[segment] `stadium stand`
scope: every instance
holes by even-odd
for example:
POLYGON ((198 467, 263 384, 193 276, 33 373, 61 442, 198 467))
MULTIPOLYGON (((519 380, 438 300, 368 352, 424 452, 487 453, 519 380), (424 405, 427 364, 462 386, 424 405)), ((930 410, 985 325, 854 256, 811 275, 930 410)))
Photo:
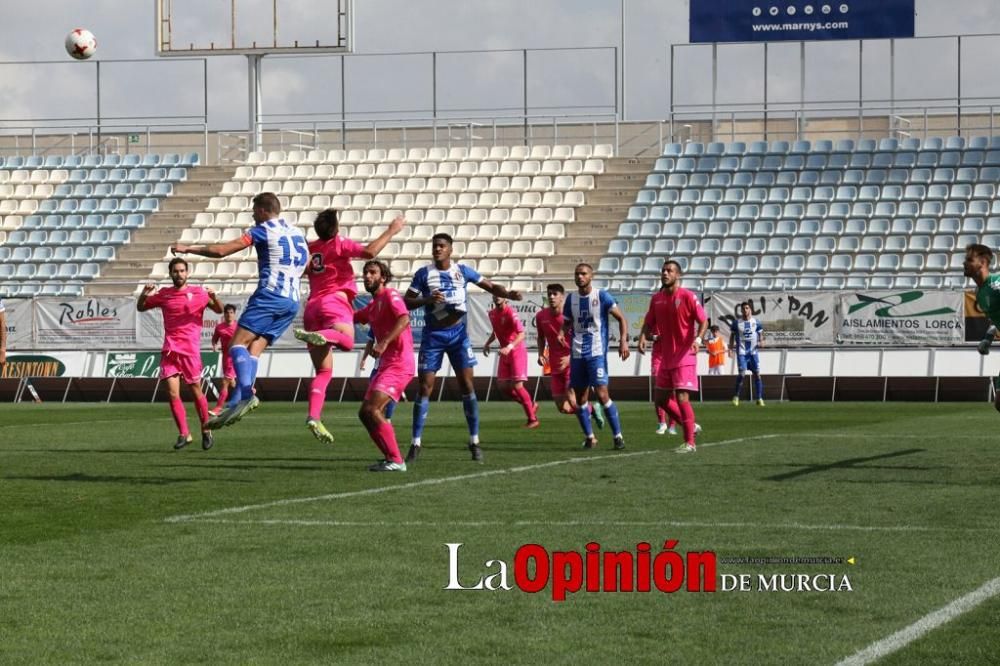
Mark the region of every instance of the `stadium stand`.
MULTIPOLYGON (((317 212, 331 206, 343 209, 343 233, 363 243, 378 235, 395 214, 405 213, 410 224, 382 253, 403 282, 428 259, 430 235, 442 230, 455 236, 457 256, 487 275, 526 289, 554 277, 567 280, 577 260, 596 262, 600 283, 617 291, 655 290, 660 263, 668 255, 682 262, 690 286, 708 291, 729 290, 962 287, 961 248, 976 239, 1000 247, 1000 138, 931 137, 926 139, 838 140, 667 144, 656 160, 614 158, 610 146, 558 145, 252 152, 240 167, 199 167, 197 154, 7 157, 0 160, 0 273, 6 297, 131 293, 147 280, 166 280, 167 247, 174 242, 219 242, 234 238, 251 225, 250 200, 261 191, 278 191, 288 218, 309 230, 317 212)), ((228 295, 245 295, 256 277, 256 262, 245 252, 222 261, 192 261, 194 277, 228 295)))
POLYGON ((11 297, 82 295, 86 284, 96 279, 104 270, 147 224, 147 220, 188 176, 188 170, 199 162, 198 154, 137 155, 37 156, 0 158, 0 277, 4 282, 4 294, 11 297))
POLYGON ((686 284, 709 291, 732 290, 882 288, 940 288, 965 286, 961 268, 963 246, 971 242, 1000 243, 1000 203, 995 196, 1000 173, 1000 138, 931 137, 925 140, 903 139, 774 142, 666 144, 601 260, 598 273, 628 276, 655 275, 664 256, 676 258, 686 270, 686 284))
MULTIPOLYGON (((555 242, 563 239, 596 183, 613 151, 606 145, 515 146, 348 150, 276 151, 251 153, 174 241, 209 243, 234 239, 253 223, 249 211, 251 198, 262 191, 279 192, 285 219, 306 228, 309 240, 315 238, 311 225, 317 213, 330 206, 342 210, 342 233, 362 243, 377 237, 397 214, 405 214, 409 226, 381 253, 402 283, 430 258, 430 236, 438 232, 450 233, 456 240, 455 255, 487 277, 505 279, 518 288, 530 288, 533 279, 546 274, 546 261, 556 254, 555 242)), ((255 289, 256 265, 248 250, 220 261, 198 260, 194 276, 227 295, 247 294, 255 289)), ((168 256, 164 255, 151 269, 149 280, 165 279, 168 256)))

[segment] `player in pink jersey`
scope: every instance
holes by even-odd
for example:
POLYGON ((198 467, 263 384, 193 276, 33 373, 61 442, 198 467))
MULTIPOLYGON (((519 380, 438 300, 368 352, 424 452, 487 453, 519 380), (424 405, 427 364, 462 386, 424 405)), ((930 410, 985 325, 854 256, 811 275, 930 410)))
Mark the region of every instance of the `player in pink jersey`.
POLYGON ((354 321, 370 325, 376 340, 371 355, 379 360, 379 367, 367 390, 359 414, 360 419, 384 457, 381 461, 369 467, 369 471, 406 471, 406 465, 400 453, 394 429, 384 413, 388 404, 399 400, 407 385, 416 374, 409 310, 398 291, 387 286, 392 277, 389 267, 383 262, 369 259, 364 266, 363 273, 364 288, 372 295, 372 301, 354 314, 354 321))
POLYGON ((386 231, 366 246, 339 235, 339 211, 329 208, 317 215, 314 226, 318 239, 309 243, 310 260, 307 272, 311 291, 304 312, 304 329, 296 329, 293 335, 309 344, 309 351, 316 373, 310 386, 307 426, 318 440, 333 443, 333 437, 321 420, 327 388, 332 378, 333 364, 332 345, 344 351, 352 350, 354 343, 353 302, 357 292, 354 273, 350 260, 356 258, 373 259, 406 224, 402 215, 395 218, 386 231))
POLYGON ((536 428, 540 425, 537 416, 537 406, 524 386, 527 376, 527 349, 525 343, 525 329, 518 315, 503 297, 493 295, 494 308, 487 313, 492 327, 492 332, 484 344, 483 351, 485 356, 489 356, 490 346, 494 340, 500 343, 497 377, 500 389, 521 405, 527 418, 526 428, 536 428))
POLYGON ((680 265, 675 260, 667 260, 661 270, 661 290, 652 297, 639 340, 639 350, 644 351, 652 330, 659 330, 659 336, 656 343, 659 347, 662 360, 655 384, 654 404, 663 405, 668 414, 682 425, 685 441, 678 452, 696 452, 695 437, 698 429, 688 392, 698 391, 697 354, 707 327, 707 317, 695 294, 679 286, 682 273, 680 265))
POLYGON ((232 304, 226 304, 223 310, 223 319, 214 329, 211 341, 213 351, 221 351, 223 377, 220 385, 217 406, 209 413, 214 416, 219 414, 224 408, 231 387, 235 387, 236 379, 235 365, 229 355, 229 348, 237 327, 236 318, 236 306, 232 304))
POLYGON ((156 290, 155 284, 150 283, 144 287, 137 300, 137 310, 141 312, 155 308, 161 308, 164 327, 164 339, 161 356, 160 379, 166 380, 171 411, 179 431, 179 436, 173 448, 180 450, 192 442, 185 411, 180 395, 180 379, 191 388, 202 431, 202 449, 207 450, 213 446, 214 439, 210 430, 205 427, 209 417, 207 401, 201 389, 202 364, 200 350, 204 311, 207 307, 220 314, 224 311, 221 303, 213 291, 187 284, 188 263, 180 257, 170 260, 169 273, 174 286, 156 290))
MULTIPOLYGON (((557 409, 563 414, 576 415, 577 405, 574 392, 569 390, 570 374, 569 364, 570 350, 562 332, 564 323, 563 308, 565 296, 565 290, 562 284, 554 283, 546 286, 547 306, 536 313, 535 318, 538 346, 538 365, 544 367, 548 362, 551 381, 550 390, 557 409)), ((604 428, 605 419, 597 401, 590 403, 591 416, 597 421, 599 428, 604 428)))

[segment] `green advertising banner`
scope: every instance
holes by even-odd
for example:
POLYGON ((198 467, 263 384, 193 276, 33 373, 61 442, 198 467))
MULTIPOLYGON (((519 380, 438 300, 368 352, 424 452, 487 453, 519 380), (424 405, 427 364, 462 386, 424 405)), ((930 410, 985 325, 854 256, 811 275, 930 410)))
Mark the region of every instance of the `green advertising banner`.
MULTIPOLYGON (((105 369, 105 376, 119 378, 159 378, 161 353, 157 352, 108 352, 105 369)), ((221 356, 219 352, 203 351, 201 355, 203 365, 202 378, 213 378, 219 374, 221 356)))

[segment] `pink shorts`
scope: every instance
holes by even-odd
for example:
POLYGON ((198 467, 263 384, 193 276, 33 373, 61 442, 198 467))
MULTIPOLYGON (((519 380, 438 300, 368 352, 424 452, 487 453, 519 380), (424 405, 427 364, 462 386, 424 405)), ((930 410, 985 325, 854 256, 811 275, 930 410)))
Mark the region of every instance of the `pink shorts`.
POLYGON ((498 363, 497 376, 498 380, 515 381, 527 381, 527 351, 525 346, 522 344, 514 348, 509 354, 505 355, 500 354, 498 363))
POLYGON ((308 299, 304 312, 304 326, 307 331, 317 331, 331 328, 336 324, 347 324, 353 326, 353 310, 351 304, 341 297, 332 294, 308 299))
POLYGON ((200 354, 193 355, 183 354, 171 351, 161 353, 160 379, 164 379, 179 375, 186 384, 200 384, 203 365, 200 354))
POLYGON ((223 353, 222 358, 223 378, 232 379, 236 378, 236 373, 234 364, 228 353, 223 353))
POLYGON ((380 392, 390 396, 393 401, 399 401, 407 386, 413 378, 415 373, 412 371, 403 371, 390 368, 380 368, 370 383, 364 397, 365 400, 369 400, 373 396, 375 392, 380 392))
POLYGON ((662 355, 658 353, 653 352, 651 356, 651 376, 655 379, 659 373, 662 363, 662 355))
POLYGON ((699 391, 699 385, 696 365, 688 365, 672 368, 660 367, 655 379, 655 387, 659 389, 674 390, 699 391))
POLYGON ((551 392, 553 396, 567 395, 570 383, 570 370, 568 366, 563 370, 552 369, 551 374, 551 392))

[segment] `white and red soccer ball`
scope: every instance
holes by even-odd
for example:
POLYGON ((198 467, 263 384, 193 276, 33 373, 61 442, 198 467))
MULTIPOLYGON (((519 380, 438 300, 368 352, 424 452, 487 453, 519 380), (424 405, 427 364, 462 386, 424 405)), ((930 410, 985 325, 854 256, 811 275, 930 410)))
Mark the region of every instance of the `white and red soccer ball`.
POLYGON ((68 54, 75 59, 80 60, 84 60, 89 58, 96 52, 97 44, 96 38, 89 30, 81 28, 76 28, 69 33, 65 40, 65 47, 68 54))

